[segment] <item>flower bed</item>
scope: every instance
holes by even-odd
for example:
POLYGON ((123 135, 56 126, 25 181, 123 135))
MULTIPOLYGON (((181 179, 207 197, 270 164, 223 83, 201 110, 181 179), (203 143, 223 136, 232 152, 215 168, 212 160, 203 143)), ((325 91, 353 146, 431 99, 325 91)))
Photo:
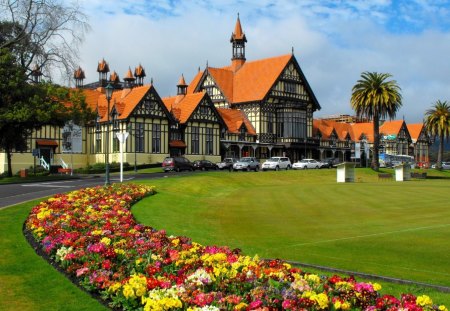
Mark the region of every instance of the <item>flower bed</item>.
POLYGON ((436 306, 427 295, 416 297, 407 293, 398 298, 388 295, 381 296, 378 292, 381 287, 375 283, 361 283, 350 277, 325 277, 307 273, 280 260, 265 261, 240 254, 240 250, 232 250, 226 247, 206 246, 193 242, 187 237, 167 236, 165 232, 136 223, 130 211, 131 205, 142 198, 155 193, 152 187, 129 184, 116 184, 109 187, 88 188, 66 194, 60 194, 34 207, 25 223, 25 230, 37 243, 47 258, 61 269, 75 282, 90 292, 101 297, 111 308, 127 310, 338 310, 433 310, 448 311, 445 306, 436 306))

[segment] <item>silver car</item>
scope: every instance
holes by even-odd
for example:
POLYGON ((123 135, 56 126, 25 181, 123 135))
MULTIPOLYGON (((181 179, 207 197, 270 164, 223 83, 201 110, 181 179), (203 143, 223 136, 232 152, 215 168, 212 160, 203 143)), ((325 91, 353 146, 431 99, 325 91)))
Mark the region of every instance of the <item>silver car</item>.
POLYGON ((254 170, 255 172, 259 170, 259 162, 256 158, 252 157, 243 157, 237 162, 233 164, 233 171, 239 171, 237 170, 246 171, 254 170))
POLYGON ((303 159, 293 164, 292 168, 295 169, 318 169, 321 167, 321 163, 314 159, 303 159))
POLYGON ((262 169, 263 171, 270 170, 275 170, 277 171, 281 169, 285 169, 287 170, 291 169, 292 164, 291 163, 290 159, 286 157, 271 157, 271 158, 265 161, 262 165, 262 169))

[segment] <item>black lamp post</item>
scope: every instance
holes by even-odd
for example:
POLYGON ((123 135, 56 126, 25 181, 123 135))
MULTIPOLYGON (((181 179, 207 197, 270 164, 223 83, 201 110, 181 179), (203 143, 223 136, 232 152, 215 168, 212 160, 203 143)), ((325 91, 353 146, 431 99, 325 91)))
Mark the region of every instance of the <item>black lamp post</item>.
POLYGON ((111 84, 108 84, 105 88, 105 93, 107 101, 107 120, 106 141, 106 150, 105 155, 106 153, 105 165, 106 169, 105 176, 105 186, 110 185, 110 181, 109 162, 109 141, 110 121, 110 101, 112 96, 113 90, 114 89, 111 84))

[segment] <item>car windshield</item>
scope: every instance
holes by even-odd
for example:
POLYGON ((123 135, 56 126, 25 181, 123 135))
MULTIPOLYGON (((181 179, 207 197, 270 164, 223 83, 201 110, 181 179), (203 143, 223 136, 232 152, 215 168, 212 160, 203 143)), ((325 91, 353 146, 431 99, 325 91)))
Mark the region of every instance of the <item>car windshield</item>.
POLYGON ((276 157, 272 158, 271 158, 266 161, 270 162, 278 162, 280 158, 274 158, 276 157))
POLYGON ((252 160, 249 158, 243 158, 242 157, 241 162, 249 162, 252 160))
POLYGON ((308 160, 301 160, 300 163, 308 163, 308 160))

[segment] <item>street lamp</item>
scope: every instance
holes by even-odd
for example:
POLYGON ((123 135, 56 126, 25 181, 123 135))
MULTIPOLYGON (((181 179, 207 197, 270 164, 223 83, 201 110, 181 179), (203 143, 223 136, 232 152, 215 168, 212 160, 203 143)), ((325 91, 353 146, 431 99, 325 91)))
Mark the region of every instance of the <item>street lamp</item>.
POLYGON ((106 141, 106 150, 105 155, 106 153, 105 166, 106 170, 105 175, 105 186, 110 185, 110 181, 109 162, 109 141, 110 121, 110 102, 114 87, 110 84, 108 84, 105 88, 105 93, 107 101, 107 120, 106 141))

